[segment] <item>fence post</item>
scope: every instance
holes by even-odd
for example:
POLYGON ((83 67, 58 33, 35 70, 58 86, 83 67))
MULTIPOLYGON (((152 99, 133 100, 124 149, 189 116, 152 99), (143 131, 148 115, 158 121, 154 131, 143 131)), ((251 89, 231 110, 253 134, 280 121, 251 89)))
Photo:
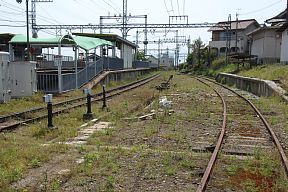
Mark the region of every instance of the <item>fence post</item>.
POLYGON ((53 111, 52 106, 53 108, 52 102, 53 96, 52 94, 48 94, 43 97, 43 101, 47 103, 48 119, 48 128, 51 129, 56 128, 53 125, 53 111))
POLYGON ((102 109, 105 109, 107 107, 106 102, 106 92, 105 85, 102 86, 103 90, 103 104, 102 109))
POLYGON ((75 74, 76 84, 75 85, 77 90, 78 88, 78 48, 79 47, 75 46, 75 74))
POLYGON ((86 120, 92 119, 93 118, 93 114, 91 108, 91 103, 92 105, 91 98, 92 100, 91 93, 91 89, 84 89, 84 92, 87 96, 87 113, 83 115, 83 119, 86 120))
POLYGON ((96 58, 97 60, 96 51, 96 47, 94 50, 94 70, 95 68, 94 73, 94 77, 97 73, 97 67, 96 62, 97 64, 96 58))

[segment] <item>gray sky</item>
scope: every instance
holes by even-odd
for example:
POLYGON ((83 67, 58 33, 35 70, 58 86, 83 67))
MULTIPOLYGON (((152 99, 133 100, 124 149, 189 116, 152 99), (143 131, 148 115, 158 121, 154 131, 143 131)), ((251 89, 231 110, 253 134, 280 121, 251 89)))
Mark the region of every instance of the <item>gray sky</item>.
MULTIPOLYGON (((267 19, 276 15, 285 9, 287 0, 243 0, 239 1, 225 0, 139 0, 128 0, 128 13, 135 15, 148 15, 148 23, 169 23, 169 15, 189 15, 189 23, 201 23, 205 22, 214 23, 227 20, 229 13, 234 21, 237 11, 239 14, 239 19, 255 19, 261 24, 267 19)), ((99 15, 112 15, 122 13, 122 0, 54 0, 54 3, 37 3, 36 12, 37 10, 37 24, 99 24, 99 15)), ((0 0, 0 25, 25 25, 25 3, 19 4, 14 0, 0 0)), ((197 29, 181 30, 180 35, 190 36, 192 40, 200 37, 207 45, 212 35, 206 31, 209 29, 197 29)), ((22 33, 26 33, 25 27, 0 27, 0 32, 22 33)), ((135 40, 136 30, 130 30, 128 40, 135 40)), ((158 34, 154 35, 150 33, 149 40, 159 39, 164 34, 158 34)), ((39 37, 45 37, 53 31, 39 32, 39 37)), ((120 35, 120 30, 109 31, 120 35)), ((173 32, 166 37, 174 37, 173 32)), ((156 46, 150 46, 147 48, 153 48, 156 46)), ((164 44, 162 48, 168 47, 164 44)), ((138 20, 137 22, 141 22, 144 20, 138 20)))

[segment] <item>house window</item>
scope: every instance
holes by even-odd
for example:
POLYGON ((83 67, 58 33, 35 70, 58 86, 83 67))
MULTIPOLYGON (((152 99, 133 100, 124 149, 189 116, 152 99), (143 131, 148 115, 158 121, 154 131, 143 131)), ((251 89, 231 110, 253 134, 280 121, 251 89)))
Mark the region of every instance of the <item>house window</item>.
POLYGON ((225 53, 226 51, 226 47, 221 47, 220 49, 220 53, 225 53))

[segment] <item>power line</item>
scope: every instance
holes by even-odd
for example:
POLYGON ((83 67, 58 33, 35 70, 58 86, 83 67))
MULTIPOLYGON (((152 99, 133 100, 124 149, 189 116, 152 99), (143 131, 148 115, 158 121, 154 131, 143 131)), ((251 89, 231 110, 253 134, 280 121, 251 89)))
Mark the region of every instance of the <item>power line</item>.
POLYGON ((180 16, 180 9, 179 4, 179 0, 177 0, 178 13, 180 16))
POLYGON ((239 15, 246 15, 253 14, 259 12, 260 12, 269 8, 270 8, 275 5, 283 1, 281 0, 278 1, 273 3, 269 5, 259 9, 252 11, 242 14, 239 15))
MULTIPOLYGON (((15 12, 1 11, 3 13, 12 14, 16 15, 17 14, 21 15, 19 14, 23 15, 23 13, 27 12, 23 9, 21 8, 15 7, 18 8, 18 10, 13 8, 11 8, 11 6, 16 7, 15 6, 13 6, 13 5, 2 0, 0 0, 8 4, 8 6, 4 5, 1 6, 3 6, 14 11, 17 11, 15 12)), ((49 21, 53 21, 53 19, 43 16, 39 14, 36 15, 39 17, 44 19, 41 19, 49 23, 53 23, 49 21)), ((52 22, 57 24, 59 23, 56 22, 52 22)))
POLYGON ((12 4, 7 2, 3 0, 1 0, 2 2, 7 4, 13 7, 14 9, 14 7, 18 9, 23 10, 22 8, 15 6, 17 4, 12 4))
POLYGON ((107 4, 107 5, 113 9, 115 9, 113 10, 117 12, 115 13, 120 13, 119 10, 118 10, 105 0, 102 0, 103 2, 107 4))
POLYGON ((13 22, 15 22, 18 23, 16 22, 21 23, 27 23, 24 21, 18 21, 5 19, 0 19, 0 21, 13 22))
POLYGON ((113 4, 114 4, 116 8, 120 10, 121 13, 121 9, 119 7, 119 5, 118 5, 112 1, 110 0, 109 1, 113 4))
POLYGON ((20 10, 15 9, 3 4, 0 4, 2 6, 14 11, 18 11, 20 10))
POLYGON ((175 14, 173 4, 172 0, 170 0, 172 10, 173 14, 174 16, 175 14))
POLYGON ((185 15, 185 2, 186 4, 185 0, 183 0, 183 15, 185 15))
POLYGON ((26 27, 26 25, 0 25, 0 27, 16 27, 14 28, 19 27, 26 27))
MULTIPOLYGON (((49 15, 49 11, 48 13, 39 3, 39 7, 52 19, 49 20, 53 21, 51 20, 55 21, 56 24, 60 24, 58 23, 62 24, 64 23, 60 22, 50 14, 49 15)), ((38 17, 38 14, 37 15, 38 17)))
POLYGON ((12 12, 1 10, 1 14, 2 13, 13 15, 15 16, 16 15, 23 15, 24 13, 25 12, 18 13, 20 12, 16 13, 18 12, 12 12))
POLYGON ((168 14, 170 17, 170 12, 168 10, 167 3, 166 5, 166 0, 164 0, 165 7, 168 14))

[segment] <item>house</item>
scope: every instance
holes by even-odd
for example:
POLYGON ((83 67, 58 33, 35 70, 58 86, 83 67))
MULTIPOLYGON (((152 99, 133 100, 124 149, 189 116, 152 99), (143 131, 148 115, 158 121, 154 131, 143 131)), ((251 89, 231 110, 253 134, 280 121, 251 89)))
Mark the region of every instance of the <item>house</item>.
POLYGON ((223 56, 227 53, 239 53, 248 54, 249 52, 249 38, 246 34, 251 32, 258 28, 259 26, 258 22, 254 19, 249 19, 245 20, 241 20, 228 22, 229 21, 220 22, 215 25, 207 31, 212 32, 212 41, 209 42, 209 47, 210 45, 211 49, 216 50, 218 56, 223 56), (237 37, 237 42, 236 40, 237 37))
POLYGON ((280 26, 277 25, 273 26, 269 26, 263 25, 250 33, 246 34, 250 37, 251 47, 251 55, 253 55, 257 56, 257 63, 260 64, 274 63, 278 63, 280 62, 281 50, 282 34, 283 33, 279 32, 280 26))
POLYGON ((164 53, 160 58, 160 66, 168 69, 174 68, 174 58, 170 57, 169 58, 169 53, 167 52, 168 53, 164 53))
POLYGON ((153 56, 154 55, 149 55, 147 59, 147 60, 150 64, 154 66, 158 66, 159 64, 159 59, 153 56))
POLYGON ((287 19, 288 17, 287 12, 288 10, 286 9, 279 14, 274 17, 267 20, 266 19, 266 23, 267 23, 271 24, 271 26, 277 26, 280 28, 276 31, 280 33, 281 33, 281 38, 282 40, 281 47, 280 62, 283 63, 287 64, 288 62, 288 27, 288 23, 287 19))
POLYGON ((284 64, 288 64, 288 25, 287 23, 281 27, 279 31, 282 32, 282 37, 281 52, 280 62, 284 64))

